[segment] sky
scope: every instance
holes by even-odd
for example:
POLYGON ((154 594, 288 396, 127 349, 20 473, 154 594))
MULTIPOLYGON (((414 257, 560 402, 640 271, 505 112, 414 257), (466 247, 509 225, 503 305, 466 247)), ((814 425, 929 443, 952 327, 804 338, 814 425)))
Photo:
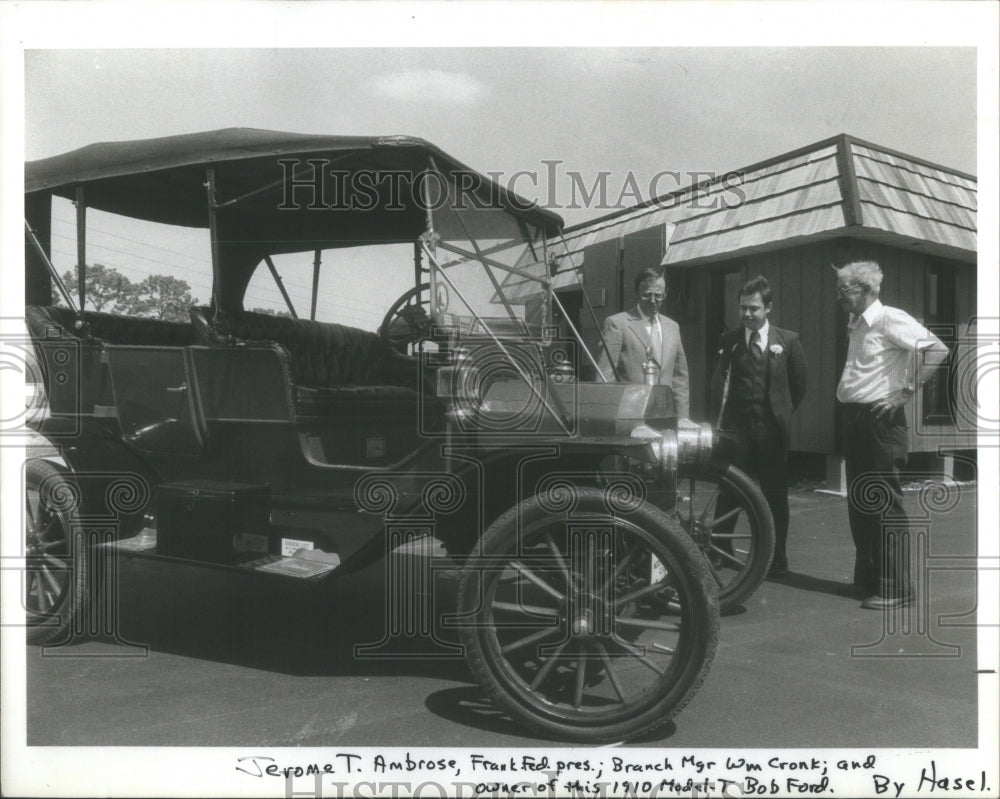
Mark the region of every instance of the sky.
MULTIPOLYGON (((426 138, 480 171, 546 170, 542 161, 559 160, 561 169, 592 176, 605 169, 612 173, 611 185, 621 185, 627 172, 723 170, 744 166, 843 132, 966 172, 976 173, 976 53, 972 47, 668 47, 457 48, 34 50, 25 54, 25 151, 30 161, 91 143, 241 126, 302 132, 368 135, 407 134, 426 138)), ((570 223, 588 219, 587 209, 563 211, 570 223)))
MULTIPOLYGON (((409 134, 426 139, 479 171, 501 173, 501 182, 561 214, 572 225, 689 184, 703 176, 752 164, 843 132, 968 173, 976 173, 976 50, 970 47, 567 47, 120 49, 28 49, 24 57, 25 156, 29 160, 55 155, 97 141, 137 139, 229 127, 252 127, 296 132, 359 135, 409 134), (608 192, 583 201, 603 172, 608 192), (658 180, 652 178, 665 170, 682 175, 658 180)), ((206 302, 210 293, 204 232, 123 229, 91 211, 87 260, 113 266, 137 281, 151 271, 176 275, 191 284, 195 300, 206 302), (140 253, 137 239, 153 246, 140 253)), ((373 300, 359 253, 337 253, 337 271, 325 259, 318 318, 375 329, 390 301, 408 287, 411 273, 406 253, 391 271, 385 296, 373 300)), ((56 207, 54 258, 61 271, 75 263, 73 214, 68 202, 56 207)), ((309 304, 311 258, 286 258, 281 270, 300 314, 309 304)), ((251 287, 246 307, 284 307, 263 271, 251 287)))

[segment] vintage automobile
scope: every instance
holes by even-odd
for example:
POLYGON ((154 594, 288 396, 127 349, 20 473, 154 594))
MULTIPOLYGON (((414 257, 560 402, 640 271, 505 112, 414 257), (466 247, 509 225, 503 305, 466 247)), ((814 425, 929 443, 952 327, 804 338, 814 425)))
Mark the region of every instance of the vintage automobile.
POLYGON ((119 556, 206 567, 205 580, 222 569, 256 579, 315 586, 368 566, 414 538, 441 542, 431 568, 458 572, 457 605, 441 623, 457 632, 474 676, 502 711, 540 733, 571 742, 623 741, 659 726, 685 705, 705 677, 716 646, 720 595, 741 602, 761 581, 773 548, 770 517, 752 481, 713 457, 711 427, 679 428, 667 386, 579 382, 573 364, 591 356, 579 341, 559 339, 550 320, 560 220, 417 138, 316 136, 232 129, 140 141, 101 143, 26 165, 26 319, 47 396, 47 411, 34 425, 59 454, 31 459, 24 465, 28 642, 58 644, 86 629, 99 595, 94 578, 119 556), (209 230, 211 301, 182 322, 85 310, 88 208, 133 219, 209 230), (343 253, 349 247, 367 254, 338 280, 354 280, 378 298, 389 255, 405 254, 410 286, 389 308, 377 333, 314 319, 324 253, 343 253), (75 203, 79 292, 71 296, 50 256, 52 198, 75 203), (314 276, 310 319, 299 318, 275 263, 299 255, 314 276), (250 281, 269 273, 288 304, 284 315, 245 308, 250 281), (720 493, 737 500, 726 514, 714 510, 720 493), (512 301, 508 286, 534 286, 512 301))

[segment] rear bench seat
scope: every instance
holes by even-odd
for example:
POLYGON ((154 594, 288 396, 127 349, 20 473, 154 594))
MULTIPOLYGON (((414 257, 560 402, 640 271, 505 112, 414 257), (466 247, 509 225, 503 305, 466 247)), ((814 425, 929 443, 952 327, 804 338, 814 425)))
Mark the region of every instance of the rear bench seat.
POLYGON ((417 360, 397 352, 376 334, 351 327, 246 311, 229 312, 214 322, 210 308, 195 308, 190 312, 199 343, 220 346, 232 340, 276 342, 288 353, 291 375, 297 390, 297 410, 300 415, 335 415, 343 413, 358 415, 383 414, 396 410, 412 415, 417 403, 417 360))
POLYGON ((77 327, 78 317, 71 309, 55 306, 26 306, 26 324, 32 337, 45 339, 54 331, 77 338, 93 338, 109 344, 182 347, 195 345, 222 346, 233 340, 276 342, 287 352, 290 370, 297 389, 297 410, 300 415, 383 414, 397 410, 411 414, 416 406, 417 361, 395 351, 376 334, 345 326, 244 311, 226 314, 224 325, 213 325, 209 308, 191 308, 191 324, 91 311, 83 312, 84 331, 77 327))
POLYGON ((25 308, 26 324, 31 335, 44 340, 52 330, 78 338, 95 338, 110 344, 123 345, 174 346, 189 346, 196 343, 195 329, 191 323, 171 322, 158 319, 128 316, 92 311, 84 311, 83 318, 87 330, 81 330, 77 328, 78 315, 68 308, 53 306, 29 306, 25 308))
POLYGON ((62 373, 67 364, 67 350, 63 343, 67 338, 79 340, 87 345, 78 352, 79 360, 74 362, 79 380, 45 380, 50 413, 55 417, 73 417, 94 412, 100 407, 113 407, 115 403, 107 365, 101 356, 101 344, 179 347, 192 345, 197 341, 192 324, 90 311, 82 314, 83 327, 78 326, 78 315, 65 307, 27 305, 25 309, 25 323, 30 336, 34 339, 40 366, 47 375, 62 373))

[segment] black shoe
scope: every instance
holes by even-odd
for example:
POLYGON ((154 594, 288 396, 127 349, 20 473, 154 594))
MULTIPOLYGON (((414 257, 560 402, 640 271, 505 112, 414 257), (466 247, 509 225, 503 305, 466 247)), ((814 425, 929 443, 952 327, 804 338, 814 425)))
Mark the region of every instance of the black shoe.
POLYGON ((769 570, 767 574, 768 579, 778 580, 787 578, 790 574, 790 570, 786 567, 776 567, 772 566, 769 570))
POLYGON ((900 608, 912 604, 915 598, 915 594, 912 591, 904 595, 888 597, 876 594, 865 598, 861 604, 861 608, 876 610, 890 610, 900 608))

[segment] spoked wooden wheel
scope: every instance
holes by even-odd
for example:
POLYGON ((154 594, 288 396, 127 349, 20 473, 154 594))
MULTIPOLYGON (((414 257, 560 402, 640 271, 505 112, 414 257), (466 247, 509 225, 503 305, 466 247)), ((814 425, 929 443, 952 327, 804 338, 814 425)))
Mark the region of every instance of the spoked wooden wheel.
POLYGON ((24 513, 26 566, 22 597, 26 614, 28 643, 41 644, 65 633, 71 626, 84 600, 86 579, 86 559, 74 544, 73 519, 79 507, 78 487, 66 474, 47 461, 33 459, 27 462, 25 468, 25 498, 24 513))
POLYGON ((674 520, 645 501, 626 509, 614 508, 605 491, 576 488, 573 508, 554 509, 549 501, 538 497, 521 503, 492 524, 463 570, 459 596, 463 640, 472 671, 493 700, 516 720, 551 738, 584 742, 621 741, 660 726, 685 705, 705 677, 717 642, 718 602, 700 553, 674 520))
POLYGON ((717 464, 680 477, 678 481, 677 514, 682 526, 703 552, 712 577, 718 587, 720 608, 724 612, 745 602, 763 582, 773 556, 775 541, 773 518, 764 496, 754 481, 735 466, 717 464))

